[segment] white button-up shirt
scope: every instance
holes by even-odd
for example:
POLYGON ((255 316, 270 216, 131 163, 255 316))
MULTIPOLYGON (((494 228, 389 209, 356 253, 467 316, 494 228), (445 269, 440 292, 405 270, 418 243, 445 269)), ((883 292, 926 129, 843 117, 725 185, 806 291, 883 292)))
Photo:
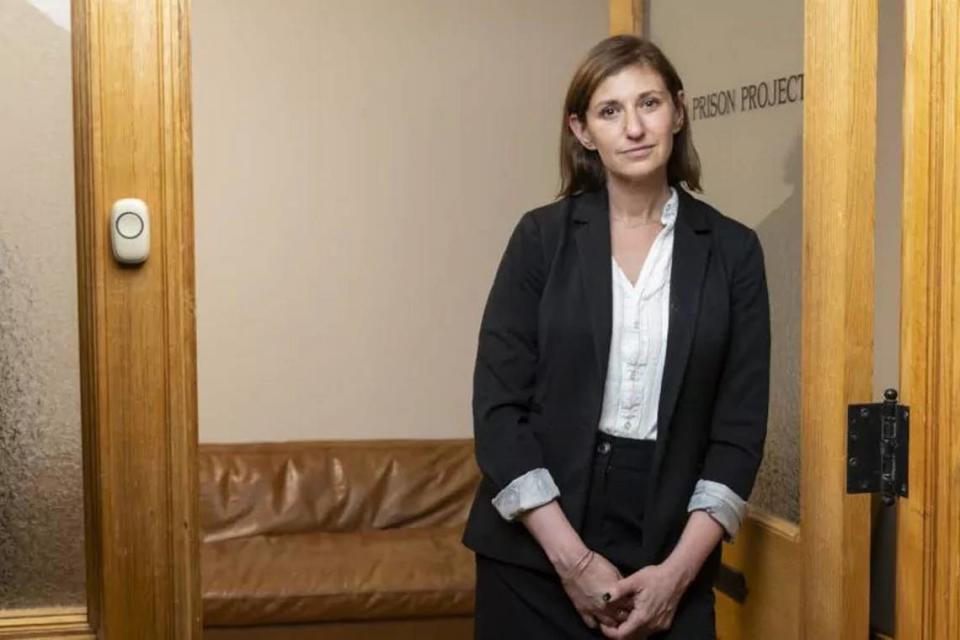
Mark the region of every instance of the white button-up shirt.
POLYGON ((611 435, 639 439, 656 439, 658 406, 663 375, 669 321, 670 281, 674 231, 677 215, 678 197, 674 189, 663 209, 661 219, 663 227, 654 241, 644 262, 636 283, 631 282, 612 256, 613 307, 611 341, 599 429, 611 435))
MULTIPOLYGON (((599 429, 611 435, 637 439, 656 439, 658 411, 669 325, 670 283, 674 236, 679 200, 676 190, 671 187, 671 194, 661 213, 662 228, 647 255, 636 283, 632 283, 611 256, 613 292, 612 332, 599 429)), ((511 481, 492 501, 504 519, 513 520, 523 513, 551 501, 559 496, 559 491, 548 469, 538 467, 511 481)), ((724 528, 728 541, 736 535, 747 504, 726 485, 712 481, 699 480, 688 506, 688 511, 705 510, 724 528)))

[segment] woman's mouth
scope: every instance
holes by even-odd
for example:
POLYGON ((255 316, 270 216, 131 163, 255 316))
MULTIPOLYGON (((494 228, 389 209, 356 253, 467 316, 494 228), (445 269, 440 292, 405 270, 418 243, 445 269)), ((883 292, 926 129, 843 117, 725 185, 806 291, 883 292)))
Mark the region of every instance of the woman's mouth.
POLYGON ((622 154, 632 158, 643 158, 649 156, 652 152, 654 145, 643 145, 641 146, 632 147, 621 151, 622 154))

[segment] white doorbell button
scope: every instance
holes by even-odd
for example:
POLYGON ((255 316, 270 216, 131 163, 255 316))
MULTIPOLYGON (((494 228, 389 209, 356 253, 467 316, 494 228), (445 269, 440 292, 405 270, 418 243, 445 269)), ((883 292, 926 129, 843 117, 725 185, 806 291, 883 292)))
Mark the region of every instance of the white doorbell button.
POLYGON ((144 262, 149 254, 150 234, 149 215, 146 203, 141 200, 133 198, 125 198, 115 202, 112 208, 111 219, 111 234, 113 253, 116 260, 126 264, 136 264, 144 262))

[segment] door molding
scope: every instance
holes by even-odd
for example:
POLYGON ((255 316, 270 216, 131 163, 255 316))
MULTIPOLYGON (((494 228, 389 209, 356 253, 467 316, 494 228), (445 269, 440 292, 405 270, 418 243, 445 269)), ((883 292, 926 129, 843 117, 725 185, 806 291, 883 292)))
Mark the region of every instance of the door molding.
POLYGON ((803 153, 803 240, 801 464, 801 522, 802 585, 800 625, 802 638, 867 638, 869 633, 869 599, 871 498, 868 494, 846 495, 846 437, 847 405, 872 401, 874 277, 874 227, 876 144, 877 3, 869 1, 841 2, 805 1, 804 67, 805 83, 803 153))
POLYGON ((645 0, 609 0, 609 23, 610 35, 627 34, 643 35, 644 31, 645 0))
POLYGON ((200 638, 200 601, 197 533, 198 511, 196 459, 197 435, 194 264, 190 100, 189 0, 151 1, 72 0, 75 149, 82 417, 84 435, 88 562, 88 624, 101 638, 200 638), (150 207, 152 245, 150 259, 139 267, 121 267, 111 256, 108 216, 113 201, 125 197, 141 197, 150 207))
POLYGON ((904 174, 902 254, 901 381, 903 402, 911 407, 910 496, 899 501, 898 520, 896 637, 914 640, 960 640, 960 498, 960 289, 960 221, 957 217, 960 210, 958 147, 960 141, 960 2, 956 0, 913 0, 905 3, 905 72, 903 122, 904 174))
POLYGON ((45 639, 95 640, 96 636, 89 623, 87 609, 83 607, 73 607, 69 608, 49 608, 34 610, 24 610, 20 609, 9 612, 0 612, 0 638, 5 639, 47 638, 45 639))

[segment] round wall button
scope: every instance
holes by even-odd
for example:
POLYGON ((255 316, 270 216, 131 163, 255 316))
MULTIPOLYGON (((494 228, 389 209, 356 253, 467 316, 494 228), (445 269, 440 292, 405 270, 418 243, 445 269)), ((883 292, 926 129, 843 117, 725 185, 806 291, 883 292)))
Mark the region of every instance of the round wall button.
POLYGON ((135 213, 131 212, 125 212, 119 216, 116 222, 116 228, 118 233, 123 237, 129 239, 137 238, 144 231, 144 223, 141 217, 135 213))

